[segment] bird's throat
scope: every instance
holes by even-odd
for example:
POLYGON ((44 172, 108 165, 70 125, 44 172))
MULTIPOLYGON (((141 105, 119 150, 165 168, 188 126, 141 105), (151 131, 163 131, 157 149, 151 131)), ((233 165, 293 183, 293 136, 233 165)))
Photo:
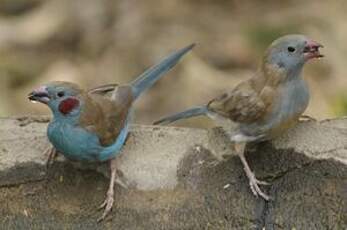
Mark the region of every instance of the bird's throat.
POLYGON ((80 103, 78 99, 74 98, 68 98, 64 100, 59 104, 59 111, 63 114, 65 115, 68 114, 77 107, 78 107, 80 103))

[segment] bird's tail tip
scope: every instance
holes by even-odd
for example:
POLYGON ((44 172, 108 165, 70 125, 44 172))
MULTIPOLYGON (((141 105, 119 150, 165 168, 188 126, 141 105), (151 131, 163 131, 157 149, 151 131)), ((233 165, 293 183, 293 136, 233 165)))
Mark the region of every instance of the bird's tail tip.
POLYGON ((178 52, 177 50, 177 55, 181 55, 180 56, 188 52, 193 49, 196 45, 196 43, 195 42, 191 43, 190 45, 188 45, 183 48, 181 48, 178 52))
POLYGON ((162 60, 162 61, 148 69, 137 78, 131 83, 129 84, 132 86, 134 93, 134 97, 136 98, 146 90, 149 88, 166 73, 171 69, 178 63, 182 56, 183 56, 191 50, 195 45, 195 43, 193 43, 177 51, 172 53, 162 60))
POLYGON ((192 43, 185 48, 189 50, 190 50, 196 46, 196 42, 194 42, 192 43))

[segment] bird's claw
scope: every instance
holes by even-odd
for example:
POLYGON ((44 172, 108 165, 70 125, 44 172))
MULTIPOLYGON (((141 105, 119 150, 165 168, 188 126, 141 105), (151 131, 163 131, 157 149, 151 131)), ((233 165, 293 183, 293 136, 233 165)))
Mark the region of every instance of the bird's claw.
POLYGON ((269 183, 264 181, 257 180, 253 173, 250 175, 248 175, 249 180, 249 184, 253 194, 257 197, 259 196, 266 200, 267 201, 268 201, 272 198, 266 194, 259 188, 259 185, 269 185, 269 183))
POLYGON ((307 115, 301 115, 299 118, 300 121, 306 121, 317 122, 317 119, 307 115))
POLYGON ((98 222, 100 222, 105 219, 105 218, 112 209, 114 201, 114 198, 112 193, 107 193, 107 196, 104 202, 99 206, 98 210, 103 209, 104 209, 104 211, 102 215, 97 221, 98 222))
POLYGON ((263 181, 256 179, 255 179, 257 184, 264 185, 269 185, 271 184, 265 181, 263 181))

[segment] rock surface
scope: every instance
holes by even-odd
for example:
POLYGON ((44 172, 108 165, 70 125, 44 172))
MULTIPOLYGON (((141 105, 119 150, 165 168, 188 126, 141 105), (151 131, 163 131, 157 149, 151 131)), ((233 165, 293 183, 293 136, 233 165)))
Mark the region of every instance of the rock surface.
POLYGON ((302 122, 295 128, 272 142, 249 147, 246 155, 252 168, 260 179, 270 181, 271 185, 264 188, 274 200, 266 202, 252 195, 238 157, 231 151, 231 145, 219 128, 210 130, 151 126, 134 126, 121 155, 118 158, 118 166, 122 180, 128 182, 128 189, 116 185, 115 194, 115 205, 112 213, 104 222, 97 224, 96 219, 102 214, 95 209, 103 199, 107 188, 108 180, 101 174, 80 165, 71 164, 63 159, 56 161, 52 167, 46 172, 44 150, 49 147, 45 134, 48 118, 39 117, 0 119, 0 223, 3 229, 206 229, 347 229, 347 118, 316 122, 310 121, 302 122))

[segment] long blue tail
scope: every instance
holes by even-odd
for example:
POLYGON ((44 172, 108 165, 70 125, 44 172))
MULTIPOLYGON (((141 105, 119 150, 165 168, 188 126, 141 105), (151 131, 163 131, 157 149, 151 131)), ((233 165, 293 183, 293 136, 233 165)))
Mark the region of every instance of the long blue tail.
POLYGON ((182 56, 192 49, 195 45, 196 44, 192 44, 180 50, 175 52, 167 57, 158 64, 154 66, 153 66, 147 70, 131 83, 131 84, 133 91, 133 95, 135 99, 137 98, 145 91, 149 88, 167 72, 173 67, 175 66, 182 56))
POLYGON ((156 125, 160 124, 163 125, 171 123, 181 119, 184 119, 192 117, 201 115, 205 115, 208 111, 206 106, 201 106, 197 107, 194 107, 192 108, 176 114, 166 117, 154 122, 153 124, 156 125))

